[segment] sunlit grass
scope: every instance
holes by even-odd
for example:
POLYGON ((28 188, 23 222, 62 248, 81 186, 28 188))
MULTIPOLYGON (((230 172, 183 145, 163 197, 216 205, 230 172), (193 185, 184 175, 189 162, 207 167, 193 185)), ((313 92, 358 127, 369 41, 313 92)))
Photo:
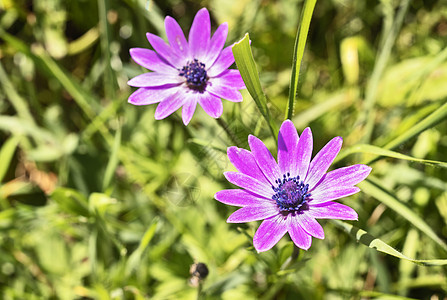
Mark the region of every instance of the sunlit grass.
POLYGON ((217 191, 231 187, 221 173, 234 169, 224 151, 236 143, 247 149, 247 134, 259 136, 274 154, 276 145, 271 128, 279 127, 287 110, 293 48, 303 1, 210 0, 199 3, 209 9, 215 24, 229 22, 228 45, 238 41, 249 31, 253 56, 258 70, 269 113, 269 125, 246 90, 242 104, 225 103, 221 125, 198 109, 188 127, 183 126, 179 112, 162 121, 154 121, 154 106, 134 107, 126 102, 132 90, 125 82, 144 70, 130 60, 129 47, 149 47, 144 33, 164 34, 163 20, 166 14, 176 18, 186 33, 195 13, 202 7, 197 2, 165 1, 75 1, 49 0, 32 2, 4 1, 0 5, 0 82, 0 291, 3 299, 195 299, 198 289, 188 283, 193 262, 205 262, 210 272, 201 289, 206 299, 407 299, 443 299, 447 293, 445 260, 447 229, 447 118, 446 8, 440 1, 426 2, 389 1, 316 2, 300 72, 293 121, 299 132, 311 125, 317 150, 335 136, 342 136, 345 142, 340 156, 332 168, 365 162, 374 169, 362 192, 341 201, 357 210, 360 221, 343 223, 321 221, 327 238, 314 241, 309 251, 301 251, 297 260, 285 265, 293 250, 293 243, 286 236, 271 250, 257 255, 251 240, 258 224, 226 224, 225 219, 235 210, 212 199, 217 191))

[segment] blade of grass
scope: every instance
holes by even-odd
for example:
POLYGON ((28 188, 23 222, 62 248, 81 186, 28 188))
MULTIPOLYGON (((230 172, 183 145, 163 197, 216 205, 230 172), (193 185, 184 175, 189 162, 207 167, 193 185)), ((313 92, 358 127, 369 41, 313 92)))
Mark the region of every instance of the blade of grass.
POLYGON ((122 134, 121 126, 119 126, 117 131, 115 135, 114 143, 112 149, 111 155, 108 162, 105 172, 104 178, 103 181, 103 190, 104 190, 108 187, 109 187, 111 181, 114 173, 119 162, 119 151, 121 143, 121 132, 122 134))
POLYGON ((20 117, 28 121, 35 126, 34 120, 30 112, 26 101, 17 93, 15 88, 9 79, 0 61, 0 82, 4 92, 7 97, 20 117))
POLYGON ((316 2, 316 0, 306 0, 304 4, 304 8, 302 11, 294 48, 294 53, 291 76, 289 94, 289 99, 285 119, 292 119, 294 111, 295 101, 296 100, 299 77, 300 69, 309 30, 310 23, 316 2))
POLYGON ((115 97, 116 84, 116 80, 111 66, 110 43, 110 31, 109 24, 107 19, 107 15, 109 7, 109 0, 98 0, 99 21, 100 36, 102 57, 105 70, 103 80, 104 78, 104 85, 105 97, 109 99, 115 97))
POLYGON ((84 89, 82 87, 73 77, 68 74, 68 72, 61 67, 47 54, 43 48, 36 47, 32 53, 25 43, 13 36, 1 30, 0 31, 0 36, 11 46, 16 50, 23 53, 29 57, 35 62, 37 67, 46 74, 58 80, 61 84, 73 98, 78 105, 89 119, 93 119, 96 114, 92 106, 99 107, 99 100, 94 95, 94 93, 90 93, 84 89))
POLYGON ((383 241, 371 235, 367 232, 348 223, 338 220, 331 220, 335 225, 341 228, 351 235, 355 240, 365 245, 370 248, 374 249, 380 252, 402 259, 406 260, 419 265, 426 266, 442 266, 447 265, 447 259, 440 259, 420 260, 414 259, 406 256, 389 245, 383 241))
MULTIPOLYGON (((392 149, 396 147, 427 129, 434 126, 443 120, 447 117, 447 102, 440 107, 421 121, 413 126, 402 134, 391 141, 384 146, 383 149, 392 149)), ((375 156, 377 157, 372 158, 365 162, 366 164, 370 163, 378 158, 380 156, 375 156)))
POLYGON ((126 263, 125 269, 125 273, 126 277, 127 277, 140 266, 142 258, 142 257, 150 242, 154 236, 157 228, 158 223, 158 219, 156 218, 149 227, 144 234, 137 249, 129 256, 129 258, 126 263))
MULTIPOLYGON (((371 77, 366 87, 364 108, 356 123, 359 124, 365 124, 366 131, 362 139, 363 142, 369 142, 374 124, 375 118, 375 113, 374 106, 376 99, 379 82, 382 76, 391 53, 394 43, 402 25, 405 16, 409 6, 410 0, 403 0, 400 5, 400 7, 394 22, 389 32, 384 32, 387 36, 383 45, 378 55, 371 77)), ((385 25, 384 30, 387 28, 385 25)))
POLYGON ((355 88, 352 88, 324 97, 328 100, 314 104, 309 108, 294 116, 292 120, 297 128, 302 128, 306 127, 309 123, 317 119, 323 115, 331 111, 336 110, 341 110, 346 108, 359 97, 359 90, 355 88))
POLYGON ((441 239, 437 235, 427 223, 420 217, 409 208, 403 204, 388 191, 383 188, 379 181, 372 176, 369 176, 367 180, 364 181, 358 185, 362 190, 364 192, 376 199, 385 205, 393 210, 408 221, 414 226, 433 240, 437 244, 447 252, 447 244, 441 239))
MULTIPOLYGON (((348 148, 344 150, 339 154, 334 162, 340 161, 347 156, 354 153, 365 153, 372 154, 384 157, 388 157, 405 160, 415 162, 447 168, 447 163, 438 161, 421 159, 416 158, 396 152, 378 147, 373 145, 363 144, 359 144, 361 145, 356 145, 348 148)), ((367 159, 366 162, 370 162, 367 159)))
POLYGON ((258 73, 251 49, 250 50, 249 34, 247 33, 243 39, 233 45, 232 49, 235 61, 246 86, 248 91, 249 92, 267 123, 276 141, 278 129, 275 122, 270 117, 269 111, 267 105, 267 99, 262 89, 258 73))
POLYGON ((6 174, 7 171, 10 166, 11 161, 14 155, 16 149, 21 138, 20 136, 14 136, 10 138, 2 145, 0 152, 0 181, 1 183, 3 179, 6 174))

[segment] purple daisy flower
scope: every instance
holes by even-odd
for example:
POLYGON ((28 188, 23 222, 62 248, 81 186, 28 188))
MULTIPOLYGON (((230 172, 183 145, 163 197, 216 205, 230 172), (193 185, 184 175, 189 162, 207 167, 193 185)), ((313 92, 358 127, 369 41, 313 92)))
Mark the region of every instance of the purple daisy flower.
POLYGON ((147 32, 147 38, 155 51, 142 48, 130 48, 130 54, 133 60, 140 65, 152 71, 137 76, 128 81, 129 86, 140 87, 129 97, 128 102, 135 105, 145 105, 159 103, 155 112, 155 119, 159 120, 165 118, 181 107, 183 123, 187 125, 193 116, 197 103, 212 117, 217 118, 221 116, 223 110, 221 98, 234 102, 242 102, 242 96, 238 90, 246 88, 238 70, 228 69, 234 62, 231 46, 223 49, 227 37, 228 29, 228 23, 221 24, 210 40, 211 25, 209 11, 203 7, 195 16, 187 41, 178 23, 171 17, 165 17, 165 27, 169 45, 162 38, 147 32))
POLYGON ((220 191, 215 195, 215 199, 225 204, 243 207, 230 216, 226 222, 233 223, 240 223, 264 220, 255 233, 253 243, 258 253, 271 249, 287 231, 297 247, 307 250, 311 245, 311 236, 324 239, 324 232, 322 227, 315 219, 330 219, 357 220, 358 215, 352 208, 332 201, 361 191, 355 185, 363 180, 369 175, 371 168, 365 165, 359 164, 334 170, 326 173, 341 148, 342 142, 342 137, 335 137, 311 160, 313 140, 310 128, 305 128, 300 138, 291 120, 285 120, 281 126, 278 137, 278 164, 262 141, 250 134, 248 140, 251 151, 230 146, 227 151, 229 159, 239 172, 228 172, 224 174, 228 181, 244 189, 232 189, 220 191))

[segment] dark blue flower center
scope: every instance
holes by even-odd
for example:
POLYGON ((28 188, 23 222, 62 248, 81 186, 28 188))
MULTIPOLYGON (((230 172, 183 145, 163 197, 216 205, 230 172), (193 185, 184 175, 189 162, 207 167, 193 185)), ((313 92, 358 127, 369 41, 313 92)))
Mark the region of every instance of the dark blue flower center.
POLYGON ((309 185, 299 181, 299 176, 294 177, 290 177, 290 173, 287 173, 287 176, 283 174, 283 178, 278 178, 275 182, 278 186, 271 186, 275 193, 272 197, 273 200, 275 200, 281 212, 286 212, 299 211, 308 201, 311 195, 308 191, 309 185))
POLYGON ((192 62, 188 62, 180 71, 179 75, 185 77, 188 86, 193 89, 204 89, 206 85, 208 79, 206 70, 205 69, 205 64, 200 62, 196 59, 195 58, 192 62))

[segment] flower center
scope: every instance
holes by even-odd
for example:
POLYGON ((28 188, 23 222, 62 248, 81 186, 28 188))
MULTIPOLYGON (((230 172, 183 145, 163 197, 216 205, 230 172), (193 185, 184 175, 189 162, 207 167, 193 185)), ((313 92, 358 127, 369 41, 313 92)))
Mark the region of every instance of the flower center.
POLYGON ((185 77, 187 84, 190 88, 199 90, 205 88, 208 79, 206 70, 205 69, 205 64, 200 62, 195 58, 192 62, 189 62, 180 70, 179 75, 185 77))
POLYGON ((283 179, 279 178, 275 180, 277 187, 271 186, 275 193, 272 197, 273 200, 275 200, 281 212, 299 211, 302 206, 307 203, 311 195, 308 191, 309 185, 299 181, 299 176, 294 177, 290 177, 290 173, 287 173, 287 176, 283 174, 283 179))

